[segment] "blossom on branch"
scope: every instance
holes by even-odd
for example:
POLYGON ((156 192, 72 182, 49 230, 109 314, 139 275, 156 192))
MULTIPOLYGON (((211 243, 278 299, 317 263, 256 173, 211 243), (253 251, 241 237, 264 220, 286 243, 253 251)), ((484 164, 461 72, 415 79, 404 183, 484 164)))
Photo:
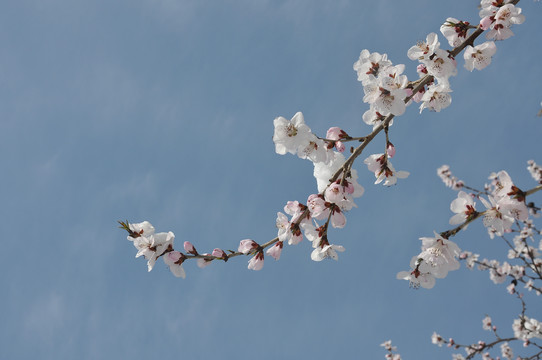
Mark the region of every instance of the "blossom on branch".
POLYGON ((380 71, 385 68, 392 65, 391 61, 388 60, 386 54, 380 54, 376 52, 372 53, 365 49, 361 51, 359 59, 356 63, 354 63, 353 67, 357 74, 358 81, 362 82, 364 86, 368 84, 376 81, 376 78, 380 75, 380 71))
POLYGON ((452 201, 450 208, 452 212, 457 213, 450 219, 449 224, 454 225, 460 224, 471 219, 477 213, 475 207, 475 203, 472 196, 468 194, 463 191, 460 191, 457 198, 452 201))
POLYGON ((374 184, 378 184, 384 180, 383 185, 387 186, 391 186, 396 184, 398 178, 403 179, 409 177, 409 172, 405 171, 396 171, 386 155, 387 154, 373 154, 364 160, 364 162, 368 167, 369 171, 374 172, 377 179, 374 184))
POLYGON ((469 45, 465 49, 464 55, 465 63, 464 67, 472 73, 473 69, 481 70, 488 66, 491 62, 492 57, 496 52, 497 49, 495 44, 492 40, 473 47, 469 45))
POLYGON ((131 231, 128 240, 131 240, 138 251, 135 258, 143 256, 147 259, 148 271, 152 270, 158 257, 162 256, 166 250, 170 250, 173 249, 174 234, 172 232, 164 233, 155 233, 154 227, 149 222, 145 221, 144 222, 135 224, 130 224, 129 228, 131 231))
POLYGON ((299 148, 307 146, 310 141, 311 129, 305 124, 302 112, 298 112, 293 116, 291 120, 288 120, 283 117, 277 117, 274 121, 274 131, 273 140, 275 144, 275 150, 277 154, 283 155, 287 153, 296 154, 299 148))
POLYGON ((452 100, 449 94, 452 91, 447 83, 441 83, 439 84, 434 84, 429 86, 421 98, 422 103, 420 106, 420 113, 426 108, 432 111, 439 112, 450 105, 452 100))
POLYGON ((338 262, 338 256, 337 251, 342 252, 346 251, 344 247, 340 245, 328 244, 323 245, 317 245, 311 254, 311 259, 314 261, 321 261, 326 258, 330 258, 338 262))
POLYGON ((262 269, 264 264, 264 255, 262 250, 259 250, 251 259, 248 264, 248 269, 257 271, 262 269))
POLYGON ((177 251, 172 251, 165 254, 164 259, 165 264, 167 265, 174 276, 183 278, 183 280, 186 276, 185 270, 183 269, 182 264, 186 258, 183 254, 177 251))
POLYGON ((411 271, 402 271, 397 274, 397 279, 401 280, 405 280, 409 281, 409 286, 413 288, 418 289, 420 286, 424 288, 429 289, 433 288, 435 284, 435 277, 429 270, 429 266, 422 259, 417 256, 413 256, 410 263, 411 271))
POLYGON ((448 17, 446 21, 440 28, 441 33, 445 36, 449 43, 450 47, 457 47, 466 40, 468 32, 470 26, 469 22, 460 21, 454 18, 448 17))

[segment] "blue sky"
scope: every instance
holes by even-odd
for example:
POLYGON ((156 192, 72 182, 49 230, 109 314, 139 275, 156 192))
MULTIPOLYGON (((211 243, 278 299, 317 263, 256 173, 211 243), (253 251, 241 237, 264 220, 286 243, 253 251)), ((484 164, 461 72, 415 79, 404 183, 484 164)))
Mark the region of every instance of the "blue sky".
MULTIPOLYGON (((302 111, 309 126, 320 136, 331 126, 339 126, 357 137, 371 131, 361 120, 364 92, 351 67, 363 48, 387 54, 394 64, 406 63, 408 77, 415 78, 415 64, 406 57, 408 48, 438 29, 447 16, 478 22, 477 2, 464 0, 452 2, 383 0, 379 1, 226 1, 124 0, 113 1, 21 0, 0 4, 0 144, 2 217, 6 223, 1 297, 0 359, 78 359, 116 358, 207 359, 382 358, 385 353, 378 345, 391 337, 405 359, 450 357, 449 352, 429 344, 433 330, 467 343, 484 336, 480 322, 487 312, 507 331, 519 308, 503 287, 493 285, 486 274, 460 269, 439 282, 431 291, 409 289, 407 283, 395 280, 396 272, 407 269, 411 257, 419 252, 419 237, 448 229, 449 205, 456 195, 436 177, 436 168, 448 163, 456 175, 472 186, 481 188, 490 172, 506 169, 521 189, 535 186, 525 168, 528 159, 542 163, 539 143, 542 121, 536 117, 542 98, 542 69, 541 4, 530 0, 519 2, 527 21, 513 28, 515 36, 500 43, 490 68, 470 74, 459 59, 459 74, 451 80, 453 104, 440 113, 419 112, 413 105, 396 121, 389 134, 398 151, 393 165, 412 174, 392 189, 373 184, 374 177, 359 160, 356 166, 366 193, 347 216, 347 228, 330 232, 331 241, 347 248, 338 261, 311 262, 309 242, 285 249, 279 263, 267 258, 262 272, 247 271, 247 259, 215 264, 202 270, 187 261, 185 280, 175 279, 161 261, 150 274, 115 221, 150 221, 158 231, 174 231, 178 246, 188 239, 202 252, 218 247, 235 249, 240 239, 251 238, 262 243, 276 236, 275 217, 289 199, 303 201, 316 190, 310 162, 274 153, 272 119, 302 111)), ((460 247, 504 260, 503 245, 488 239, 481 224, 475 224, 455 239, 460 247)), ((367 149, 367 155, 383 151, 384 139, 379 137, 367 149)), ((532 308, 533 316, 542 315, 540 308, 532 308)))

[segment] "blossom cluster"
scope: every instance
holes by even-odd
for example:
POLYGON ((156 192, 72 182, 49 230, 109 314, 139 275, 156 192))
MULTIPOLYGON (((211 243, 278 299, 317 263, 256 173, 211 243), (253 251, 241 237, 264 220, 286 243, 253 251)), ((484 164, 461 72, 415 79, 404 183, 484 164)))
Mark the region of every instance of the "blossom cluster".
MULTIPOLYGON (((420 112, 427 108, 433 111, 440 111, 451 104, 450 78, 458 73, 455 56, 464 48, 465 67, 470 70, 485 68, 497 49, 492 41, 473 47, 475 38, 485 29, 489 40, 504 40, 512 34, 510 26, 525 21, 521 11, 509 0, 482 0, 480 14, 482 20, 478 26, 453 18, 447 18, 440 29, 453 50, 442 50, 437 33, 431 33, 407 51, 408 58, 419 61, 417 69, 421 79, 410 82, 404 73, 405 65, 393 65, 386 55, 364 49, 353 66, 364 92, 363 101, 371 107, 363 115, 363 121, 373 127, 373 133, 355 139, 339 127, 330 127, 324 139, 315 135, 305 121, 302 113, 298 112, 289 120, 281 116, 275 118, 273 140, 277 155, 289 153, 312 162, 318 191, 310 195, 305 204, 290 200, 284 207, 284 212, 277 212, 276 224, 278 231, 276 238, 262 245, 251 239, 242 240, 236 252, 216 248, 210 253, 198 253, 190 242, 184 242, 185 254, 173 248, 173 232, 155 234, 153 227, 147 221, 137 224, 121 223, 138 250, 137 256, 146 257, 149 272, 161 255, 175 276, 184 277, 183 261, 196 257, 198 266, 205 267, 215 260, 226 261, 233 256, 250 255, 248 269, 262 270, 265 254, 279 260, 285 242, 290 245, 298 244, 305 238, 312 243, 311 258, 317 262, 325 258, 338 259, 337 252, 344 251, 344 247, 330 243, 327 234, 328 227, 341 228, 346 225, 345 213, 356 206, 354 199, 363 195, 364 189, 358 182, 358 172, 352 167, 355 159, 372 139, 383 129, 386 135, 385 152, 370 155, 363 161, 376 178, 375 183, 390 186, 410 174, 405 171, 396 171, 390 160, 397 151, 389 139, 389 127, 393 125, 393 118, 403 114, 412 101, 421 103, 420 112), (343 155, 348 141, 362 142, 348 159, 343 155)), ((526 221, 529 212, 522 192, 514 186, 506 172, 502 171, 494 176, 487 198, 461 191, 450 207, 454 214, 449 223, 465 228, 469 222, 482 214, 490 235, 501 235, 508 231, 514 221, 526 221), (479 213, 475 207, 478 199, 487 209, 479 213)), ((436 278, 445 277, 448 272, 459 267, 458 258, 461 252, 458 246, 448 238, 452 234, 436 232, 434 237, 422 238, 422 253, 412 258, 410 271, 398 273, 399 278, 408 280, 413 287, 433 287, 436 278)), ((452 175, 448 167, 444 166, 437 171, 447 185, 457 190, 462 189, 465 184, 452 175)), ((540 169, 533 161, 529 169, 538 182, 542 177, 540 169)))
POLYGON ((364 189, 358 182, 358 175, 356 169, 346 169, 344 165, 346 160, 342 153, 345 148, 343 141, 348 141, 352 138, 343 130, 337 127, 333 127, 328 130, 325 139, 319 138, 312 133, 310 128, 305 124, 303 115, 300 111, 290 120, 280 117, 276 118, 274 122, 275 129, 273 139, 275 146, 275 151, 279 154, 292 153, 303 159, 307 159, 313 162, 318 192, 310 195, 305 205, 296 201, 289 201, 284 208, 284 213, 278 211, 276 222, 278 230, 277 241, 266 253, 278 260, 284 241, 290 245, 299 244, 303 239, 303 235, 311 242, 314 249, 310 257, 317 262, 327 258, 338 259, 337 252, 345 251, 342 246, 330 244, 327 238, 327 230, 330 223, 333 228, 341 228, 345 226, 346 220, 344 213, 356 206, 354 199, 363 195, 364 189))
MULTIPOLYGON (((412 287, 433 288, 436 278, 444 278, 449 271, 459 269, 459 258, 467 260, 467 266, 472 268, 478 257, 469 253, 462 253, 458 246, 447 237, 455 235, 457 231, 466 229, 468 224, 478 217, 483 216, 483 224, 488 230, 490 237, 501 236, 510 231, 513 224, 517 221, 528 223, 529 211, 525 202, 525 193, 515 186, 506 170, 490 176, 491 183, 486 186, 487 200, 479 194, 469 194, 462 190, 458 192, 458 197, 451 202, 450 209, 456 214, 448 221, 452 225, 460 225, 453 231, 449 231, 437 234, 432 238, 422 238, 422 252, 412 258, 410 264, 411 270, 399 272, 396 278, 408 280, 412 287), (481 212, 477 211, 475 199, 479 199, 487 210, 481 212)), ((509 275, 519 278, 525 273, 522 266, 511 266, 506 263, 491 262, 486 264, 491 270, 491 277, 496 283, 501 282, 509 275)), ((519 254, 527 253, 538 256, 537 250, 529 246, 525 248, 523 240, 532 234, 532 228, 527 226, 517 237, 516 246, 508 256, 515 257, 519 254)), ((436 171, 446 184, 458 188, 459 182, 451 174, 447 166, 443 166, 436 171)))
MULTIPOLYGON (((489 360, 502 358, 511 360, 515 358, 513 349, 509 343, 515 341, 522 341, 524 347, 530 347, 537 352, 532 358, 538 358, 542 353, 542 347, 533 340, 542 339, 542 323, 535 318, 526 314, 527 309, 522 290, 533 291, 537 295, 542 295, 542 241, 540 237, 542 231, 536 227, 532 218, 540 215, 533 203, 526 204, 526 198, 542 188, 540 184, 528 191, 522 191, 514 183, 506 171, 492 173, 489 177, 490 182, 486 184, 483 191, 473 189, 454 177, 448 167, 444 166, 437 171, 444 183, 458 191, 457 198, 452 201, 450 208, 455 214, 450 220, 450 224, 459 226, 451 230, 439 234, 435 233, 435 238, 423 238, 422 252, 411 260, 411 272, 399 272, 398 278, 409 280, 413 287, 433 287, 436 278, 442 277, 442 274, 459 267, 457 260, 466 262, 467 268, 488 271, 490 279, 496 284, 508 283, 506 289, 508 293, 517 297, 522 304, 521 314, 512 322, 513 337, 504 338, 497 334, 497 328, 493 323, 491 317, 487 316, 482 320, 483 329, 494 333, 496 339, 491 342, 481 341, 467 345, 458 344, 451 338, 447 340, 435 332, 431 337, 433 344, 440 346, 446 345, 455 349, 463 348, 467 354, 453 354, 452 358, 456 360, 467 360, 479 355, 485 360, 489 360), (466 228, 468 224, 480 217, 491 238, 499 237, 503 239, 509 248, 507 255, 509 261, 500 261, 493 259, 481 259, 480 255, 467 251, 461 251, 447 238, 466 228), (498 344, 500 348, 500 357, 493 357, 490 350, 498 344), (485 211, 478 211, 475 204, 479 201, 484 205, 485 211), (465 190, 473 191, 468 194, 465 190)), ((536 162, 529 160, 527 168, 537 182, 536 162)))

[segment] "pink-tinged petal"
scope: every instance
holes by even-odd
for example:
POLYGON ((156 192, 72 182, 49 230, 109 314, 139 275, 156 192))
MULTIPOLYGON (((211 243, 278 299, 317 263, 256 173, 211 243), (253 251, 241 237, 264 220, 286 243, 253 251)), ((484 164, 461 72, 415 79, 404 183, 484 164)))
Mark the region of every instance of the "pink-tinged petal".
POLYGON ((387 153, 390 158, 393 158, 396 152, 396 150, 393 144, 390 142, 387 147, 387 153))
POLYGON ((176 251, 171 251, 164 256, 164 262, 168 265, 174 264, 175 263, 181 259, 182 255, 180 252, 176 251))
POLYGON ((262 269, 264 264, 264 258, 263 251, 260 251, 249 261, 248 265, 248 269, 249 269, 257 271, 262 269))
POLYGON ((189 241, 185 241, 184 244, 184 248, 187 253, 189 253, 193 255, 198 255, 198 254, 193 244, 192 245, 189 241))
POLYGON ((300 243, 303 239, 303 236, 300 231, 299 233, 291 234, 293 235, 289 238, 288 243, 290 245, 296 245, 300 243))
POLYGON ((340 135, 342 131, 339 127, 333 127, 329 128, 326 134, 326 139, 333 140, 338 140, 340 139, 340 135))
POLYGON ((344 143, 343 143, 340 141, 336 141, 335 144, 336 149, 341 153, 345 151, 346 147, 345 147, 344 143))
POLYGON ((335 207, 332 213, 331 220, 331 225, 335 228, 343 228, 346 224, 346 218, 343 212, 337 207, 335 207))
POLYGON ((212 253, 212 255, 218 258, 226 258, 227 256, 225 252, 221 249, 215 248, 212 253))
POLYGON ((483 30, 488 30, 491 25, 493 22, 493 21, 490 16, 485 16, 487 17, 482 18, 480 22, 480 26, 482 29, 483 30))
POLYGON ((185 278, 186 276, 185 272, 182 266, 182 264, 186 258, 183 254, 177 251, 172 251, 165 254, 164 258, 164 262, 169 268, 172 273, 177 277, 185 278))
POLYGON ((283 246, 283 242, 281 241, 279 241, 276 243, 266 251, 266 254, 272 257, 276 260, 279 260, 280 258, 283 246))
POLYGON ((170 270, 173 274, 175 277, 186 278, 186 274, 184 269, 181 264, 177 265, 170 266, 170 270))
POLYGON ((427 67, 423 64, 419 64, 417 67, 417 72, 427 74, 428 70, 427 72, 427 67))
POLYGON ((460 213, 455 215, 450 218, 449 223, 451 225, 455 225, 463 223, 466 219, 466 217, 464 214, 460 213))
POLYGON ((241 240, 240 243, 238 250, 240 252, 246 255, 253 251, 255 249, 259 247, 259 246, 257 243, 250 239, 244 239, 246 240, 241 240))
MULTIPOLYGON (((210 259, 201 258, 197 259, 197 265, 199 268, 203 268, 211 264, 212 260, 210 259)), ((201 255, 205 256, 209 256, 209 254, 207 253, 201 255)))

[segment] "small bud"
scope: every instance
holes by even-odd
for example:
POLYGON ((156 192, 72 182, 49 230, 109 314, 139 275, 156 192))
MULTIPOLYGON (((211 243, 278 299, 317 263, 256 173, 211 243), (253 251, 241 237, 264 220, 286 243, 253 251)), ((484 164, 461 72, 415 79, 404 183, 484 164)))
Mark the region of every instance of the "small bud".
POLYGON ((391 158, 395 155, 396 150, 394 146, 391 142, 388 142, 387 149, 387 153, 390 159, 391 158))
POLYGON ((198 255, 197 251, 193 245, 189 241, 185 241, 184 244, 184 248, 187 253, 194 255, 198 255))
POLYGON ((345 147, 344 143, 340 141, 336 141, 335 144, 336 149, 341 153, 345 151, 346 148, 345 147))
POLYGON ((247 255, 260 246, 257 243, 250 239, 240 240, 240 244, 238 248, 238 251, 246 255, 247 255))
POLYGON ((224 259, 226 262, 227 260, 227 254, 221 249, 215 248, 211 254, 217 258, 224 259))

